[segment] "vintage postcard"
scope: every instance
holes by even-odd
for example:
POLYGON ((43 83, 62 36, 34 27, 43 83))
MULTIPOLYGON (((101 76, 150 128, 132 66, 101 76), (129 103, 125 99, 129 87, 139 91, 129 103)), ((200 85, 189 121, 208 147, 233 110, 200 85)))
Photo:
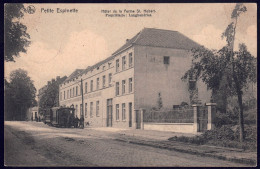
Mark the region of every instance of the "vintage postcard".
POLYGON ((257 3, 122 3, 118 4, 94 3, 5 3, 4 8, 4 83, 5 104, 4 111, 4 166, 20 166, 70 167, 74 166, 93 167, 99 166, 108 167, 242 167, 257 165, 257 58, 257 3))

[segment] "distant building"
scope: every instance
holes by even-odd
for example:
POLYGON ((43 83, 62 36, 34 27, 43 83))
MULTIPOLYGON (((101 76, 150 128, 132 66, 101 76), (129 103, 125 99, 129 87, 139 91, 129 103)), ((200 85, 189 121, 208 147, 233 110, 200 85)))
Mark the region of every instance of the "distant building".
MULTIPOLYGON (((44 86, 38 90, 38 96, 37 94, 38 98, 38 106, 43 95, 46 91, 49 85, 51 85, 53 83, 58 83, 57 87, 58 85, 59 87, 59 84, 63 83, 66 78, 67 80, 67 76, 65 76, 61 78, 59 77, 61 76, 57 76, 55 80, 54 78, 50 81, 48 81, 47 85, 44 86)), ((55 102, 58 104, 54 106, 60 106, 58 105, 59 103, 59 93, 57 93, 57 97, 55 102)))
MULTIPOLYGON (((124 128, 132 128, 136 121, 134 111, 142 108, 146 109, 150 109, 157 106, 158 94, 161 98, 163 107, 170 109, 174 105, 178 105, 184 102, 190 103, 189 83, 181 80, 181 78, 191 65, 191 49, 200 45, 178 32, 174 31, 149 28, 145 28, 132 38, 126 41, 124 45, 116 51, 108 58, 84 70, 78 69, 74 72, 59 86, 60 98, 60 106, 74 106, 77 116, 84 114, 85 122, 89 122, 91 126, 110 126, 124 128), (82 106, 81 83, 81 79, 83 82, 83 104, 82 106)), ((197 99, 204 103, 210 101, 211 91, 208 91, 206 86, 202 81, 192 86, 197 89, 197 99)))
POLYGON ((26 120, 29 121, 37 121, 38 117, 39 119, 39 114, 38 107, 32 107, 30 108, 29 108, 26 117, 27 115, 26 120))

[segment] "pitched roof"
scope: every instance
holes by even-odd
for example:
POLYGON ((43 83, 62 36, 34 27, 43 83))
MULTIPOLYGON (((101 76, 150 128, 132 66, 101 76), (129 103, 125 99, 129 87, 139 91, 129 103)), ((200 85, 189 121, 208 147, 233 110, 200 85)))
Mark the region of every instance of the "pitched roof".
POLYGON ((64 82, 70 81, 71 80, 75 77, 77 77, 77 75, 78 75, 85 69, 77 69, 67 78, 66 79, 64 82))
POLYGON ((200 45, 177 31, 166 30, 151 28, 144 28, 143 30, 136 34, 133 38, 129 40, 121 47, 116 51, 112 54, 114 55, 131 46, 135 44, 138 45, 147 46, 160 47, 164 47, 178 49, 182 49, 189 50, 195 47, 199 47, 200 45))
POLYGON ((85 69, 76 69, 64 82, 70 81, 71 80, 79 75, 81 75, 101 65, 114 58, 116 54, 122 51, 135 44, 138 45, 147 46, 160 47, 164 47, 178 49, 184 49, 189 50, 195 47, 199 47, 200 45, 179 32, 170 30, 166 30, 151 28, 144 28, 132 38, 127 41, 124 45, 117 50, 109 57, 104 60, 101 61, 92 66, 89 66, 85 69))

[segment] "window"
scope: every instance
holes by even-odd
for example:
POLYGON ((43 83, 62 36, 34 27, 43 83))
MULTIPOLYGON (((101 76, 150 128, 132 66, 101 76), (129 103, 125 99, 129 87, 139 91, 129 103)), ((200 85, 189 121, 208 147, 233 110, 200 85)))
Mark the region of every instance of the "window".
POLYGON ((73 89, 73 98, 74 96, 74 87, 73 89))
POLYGON ((126 93, 125 92, 125 80, 122 80, 122 94, 126 93))
POLYGON ((80 104, 80 116, 83 115, 82 109, 83 110, 82 104, 80 104))
POLYGON ((84 87, 80 85, 79 91, 79 95, 81 95, 81 91, 83 88, 81 87, 84 87))
POLYGON ((109 61, 108 65, 109 69, 111 67, 111 63, 109 61))
POLYGON ((78 96, 78 86, 76 86, 76 96, 78 96))
POLYGON ((93 90, 93 80, 91 80, 91 84, 90 89, 91 93, 93 90))
POLYGON ((129 53, 129 67, 132 67, 133 65, 133 60, 132 53, 129 53))
POLYGON ((103 67, 103 70, 105 70, 105 64, 103 67))
POLYGON ((78 109, 78 104, 77 106, 76 104, 75 109, 76 114, 74 115, 77 115, 78 109))
POLYGON ((112 73, 109 73, 109 84, 111 87, 112 83, 111 85, 112 81, 112 73))
POLYGON ((96 86, 97 84, 96 89, 97 91, 99 88, 99 78, 97 78, 97 83, 96 86))
POLYGON ((99 101, 96 101, 96 116, 99 116, 99 101))
POLYGON ((62 92, 60 92, 60 100, 62 100, 62 92))
POLYGON ((105 82, 106 78, 104 74, 103 79, 103 84, 102 82, 103 86, 102 84, 103 88, 105 88, 105 86, 106 80, 105 82))
POLYGON ((122 58, 122 70, 125 70, 126 66, 126 57, 124 55, 122 58))
POLYGON ((70 89, 70 97, 72 97, 72 89, 70 89))
POLYGON ((133 89, 132 88, 132 78, 129 78, 129 93, 131 93, 133 89))
POLYGON ((87 81, 85 84, 85 93, 87 93, 88 87, 87 89, 88 85, 87 87, 87 81))
POLYGON ((116 72, 120 71, 119 70, 119 59, 117 59, 116 62, 116 72))
POLYGON ((69 90, 67 90, 67 98, 69 98, 69 90))
POLYGON ((119 120, 119 104, 116 104, 116 120, 119 120))
POLYGON ((85 103, 85 117, 87 117, 87 103, 85 103))
POLYGON ((65 99, 65 90, 64 92, 64 101, 65 99))
POLYGON ((116 96, 119 95, 119 82, 116 82, 116 96))
POLYGON ((125 110, 126 112, 125 107, 125 103, 122 103, 122 120, 126 120, 126 113, 125 110))
POLYGON ((170 63, 170 59, 169 56, 164 56, 164 64, 169 64, 170 63))
POLYGON ((93 117, 93 102, 91 102, 90 105, 90 117, 93 117))

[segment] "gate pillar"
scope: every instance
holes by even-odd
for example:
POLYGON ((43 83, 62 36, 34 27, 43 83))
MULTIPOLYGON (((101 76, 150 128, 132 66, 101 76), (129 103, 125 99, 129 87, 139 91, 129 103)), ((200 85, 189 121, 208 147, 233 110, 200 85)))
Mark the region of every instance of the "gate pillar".
POLYGON ((195 133, 199 131, 198 117, 199 105, 194 104, 193 106, 192 104, 194 116, 193 131, 194 133, 195 131, 195 133))
POLYGON ((206 105, 208 108, 208 119, 207 130, 211 130, 214 129, 215 125, 214 123, 216 112, 216 103, 206 103, 206 105))

